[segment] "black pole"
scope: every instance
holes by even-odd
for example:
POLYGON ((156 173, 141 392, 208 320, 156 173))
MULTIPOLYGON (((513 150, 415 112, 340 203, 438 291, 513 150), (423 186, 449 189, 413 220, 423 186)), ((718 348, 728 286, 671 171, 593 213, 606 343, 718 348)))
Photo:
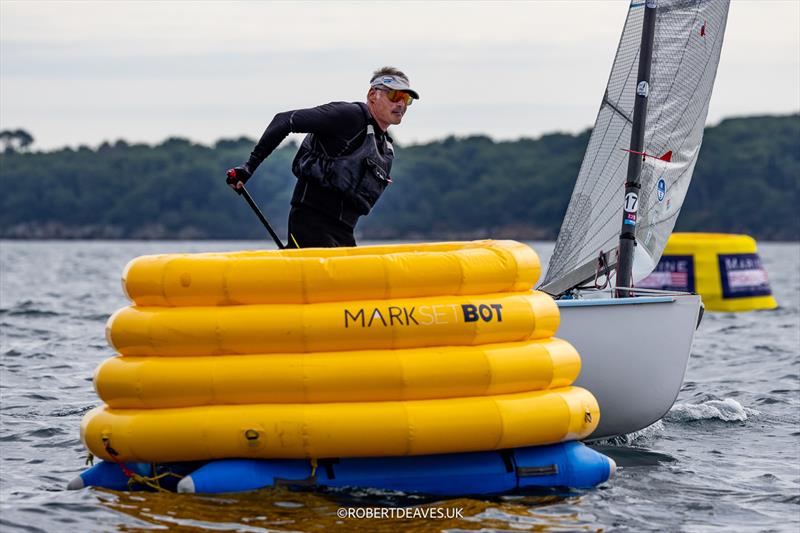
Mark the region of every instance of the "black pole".
POLYGON ((235 190, 244 197, 247 202, 261 222, 266 228, 279 249, 284 249, 285 247, 273 229, 256 204, 246 189, 242 183, 241 188, 235 190))
POLYGON ((634 249, 636 244, 635 237, 642 165, 644 149, 644 137, 652 55, 656 16, 655 2, 647 0, 644 13, 637 79, 637 92, 634 109, 629 156, 623 208, 623 217, 619 243, 619 258, 617 266, 616 285, 616 293, 616 297, 628 297, 632 292, 624 287, 632 287, 633 281, 632 277, 634 249))

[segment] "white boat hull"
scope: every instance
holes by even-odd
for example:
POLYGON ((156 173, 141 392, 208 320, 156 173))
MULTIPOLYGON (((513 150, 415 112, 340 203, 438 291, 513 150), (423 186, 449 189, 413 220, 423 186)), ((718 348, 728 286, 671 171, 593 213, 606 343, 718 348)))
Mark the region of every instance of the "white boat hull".
POLYGON ((563 300, 557 301, 561 314, 561 323, 557 336, 570 342, 581 355, 582 367, 576 385, 586 388, 594 394, 600 406, 600 421, 598 427, 588 440, 601 439, 631 433, 645 428, 663 417, 673 405, 682 385, 701 308, 701 296, 688 294, 651 297, 563 300))

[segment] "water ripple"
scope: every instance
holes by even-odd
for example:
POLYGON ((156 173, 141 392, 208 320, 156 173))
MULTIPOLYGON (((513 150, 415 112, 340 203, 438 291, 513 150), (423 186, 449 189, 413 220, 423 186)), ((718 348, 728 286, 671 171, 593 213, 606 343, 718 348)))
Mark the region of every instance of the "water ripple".
MULTIPOLYGON (((520 531, 800 531, 800 479, 797 473, 797 443, 800 436, 800 309, 797 304, 800 291, 800 245, 762 243, 760 250, 781 307, 780 312, 707 313, 697 333, 684 384, 674 407, 663 420, 638 433, 590 445, 618 461, 617 477, 595 490, 580 492, 533 492, 506 496, 444 500, 372 490, 301 492, 280 489, 211 497, 169 494, 128 494, 102 490, 62 491, 63 487, 84 469, 86 451, 79 439, 80 418, 99 403, 90 380, 97 366, 113 352, 103 341, 106 317, 129 302, 119 289, 119 275, 130 258, 148 253, 259 248, 262 243, 156 242, 3 242, 0 263, 2 289, 0 371, 0 530, 14 532, 71 530, 90 533, 163 530, 186 531, 236 530, 293 531, 359 530, 372 532, 420 531, 520 531), (335 513, 338 506, 414 506, 418 505, 464 507, 465 520, 443 522, 337 521, 335 513), (52 265, 44 273, 34 265, 52 265)), ((552 244, 536 244, 536 252, 552 250, 552 244)))

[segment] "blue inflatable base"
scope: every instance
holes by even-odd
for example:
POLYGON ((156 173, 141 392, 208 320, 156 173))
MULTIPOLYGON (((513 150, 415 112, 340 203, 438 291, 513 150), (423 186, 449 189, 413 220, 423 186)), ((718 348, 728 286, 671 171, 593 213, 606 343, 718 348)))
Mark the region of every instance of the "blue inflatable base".
MULTIPOLYGON (((177 483, 160 484, 166 488, 180 492, 211 493, 241 492, 276 486, 349 487, 373 488, 442 496, 500 494, 533 487, 591 488, 608 480, 615 471, 615 461, 577 441, 557 444, 497 451, 419 456, 331 459, 318 461, 314 473, 309 460, 296 459, 282 460, 226 459, 200 463, 177 463, 154 466, 144 463, 130 463, 125 466, 143 477, 169 472, 184 477, 177 483)), ((127 477, 119 465, 111 462, 101 462, 84 472, 70 484, 70 488, 93 486, 116 490, 147 489, 141 485, 129 487, 127 477)))

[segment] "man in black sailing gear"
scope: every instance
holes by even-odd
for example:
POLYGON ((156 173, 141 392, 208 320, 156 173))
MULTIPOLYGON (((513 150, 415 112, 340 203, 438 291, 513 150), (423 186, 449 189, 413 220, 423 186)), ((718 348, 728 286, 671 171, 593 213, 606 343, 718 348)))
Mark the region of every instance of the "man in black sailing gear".
POLYGON ((355 246, 354 229, 359 217, 367 215, 391 180, 390 174, 393 157, 392 139, 387 132, 389 126, 400 123, 408 107, 420 95, 410 88, 408 77, 397 69, 385 66, 372 74, 366 102, 334 102, 312 108, 283 112, 276 115, 254 148, 248 161, 244 165, 228 170, 226 181, 233 189, 241 188, 265 158, 269 156, 289 133, 308 133, 293 160, 292 171, 298 179, 292 197, 288 225, 290 247, 322 247, 355 246))

